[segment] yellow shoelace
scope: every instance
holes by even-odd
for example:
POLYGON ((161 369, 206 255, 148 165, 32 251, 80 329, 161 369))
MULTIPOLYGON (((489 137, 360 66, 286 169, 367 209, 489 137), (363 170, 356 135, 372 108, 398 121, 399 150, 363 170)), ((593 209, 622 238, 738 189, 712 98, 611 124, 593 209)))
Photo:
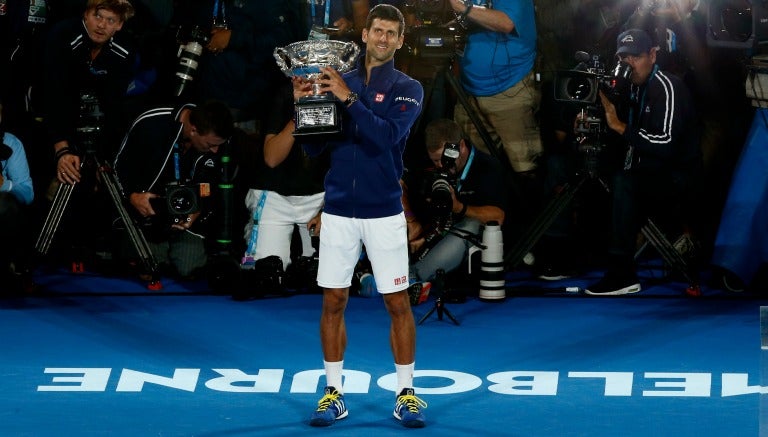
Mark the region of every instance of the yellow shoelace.
POLYGON ((413 413, 418 413, 419 407, 423 408, 427 408, 427 403, 414 395, 402 395, 397 398, 397 405, 405 405, 408 410, 413 413))
POLYGON ((335 401, 339 398, 340 394, 336 391, 325 395, 318 401, 318 406, 317 411, 324 411, 335 401))

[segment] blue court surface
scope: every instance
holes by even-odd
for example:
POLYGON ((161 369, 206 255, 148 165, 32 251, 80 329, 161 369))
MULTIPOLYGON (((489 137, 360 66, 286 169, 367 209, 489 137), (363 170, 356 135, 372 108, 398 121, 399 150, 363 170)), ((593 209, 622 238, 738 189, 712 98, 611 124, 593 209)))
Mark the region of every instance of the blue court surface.
MULTIPOLYGON (((417 327, 416 391, 426 403, 427 428, 406 431, 392 418, 395 376, 388 340, 389 319, 380 298, 351 297, 346 318, 349 342, 345 362, 345 396, 351 414, 328 429, 310 428, 307 421, 325 385, 318 336, 321 295, 301 294, 245 301, 208 293, 202 285, 167 282, 163 291, 151 292, 137 281, 65 272, 47 272, 35 278, 47 291, 40 295, 0 300, 0 329, 4 346, 0 361, 0 436, 282 436, 315 435, 377 436, 398 434, 456 436, 761 436, 761 387, 766 385, 768 360, 761 357, 760 307, 768 304, 761 296, 726 294, 704 288, 702 298, 686 297, 681 283, 650 284, 638 296, 597 298, 565 293, 524 292, 526 283, 510 283, 506 300, 490 303, 471 297, 464 303, 445 304, 461 325, 433 314, 417 327)), ((417 321, 434 305, 433 299, 413 308, 417 321)))

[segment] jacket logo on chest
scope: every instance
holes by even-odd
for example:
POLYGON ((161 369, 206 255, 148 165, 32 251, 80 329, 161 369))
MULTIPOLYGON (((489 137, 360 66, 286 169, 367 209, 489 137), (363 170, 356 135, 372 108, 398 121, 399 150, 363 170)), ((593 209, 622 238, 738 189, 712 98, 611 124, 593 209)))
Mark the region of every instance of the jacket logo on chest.
POLYGON ((384 94, 381 93, 377 93, 374 98, 375 102, 380 103, 384 101, 384 94))

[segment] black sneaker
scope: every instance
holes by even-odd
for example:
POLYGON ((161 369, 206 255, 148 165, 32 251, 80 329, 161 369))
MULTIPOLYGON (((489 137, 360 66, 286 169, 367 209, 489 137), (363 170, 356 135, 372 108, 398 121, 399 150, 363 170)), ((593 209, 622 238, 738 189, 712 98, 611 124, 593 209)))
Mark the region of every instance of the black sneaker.
POLYGON ((557 267, 552 265, 543 267, 539 272, 538 278, 542 280, 549 281, 555 281, 572 278, 573 274, 566 269, 557 267))
POLYGON ((641 286, 635 273, 616 274, 609 271, 605 275, 601 280, 584 290, 584 293, 590 295, 613 296, 631 294, 641 291, 641 286))

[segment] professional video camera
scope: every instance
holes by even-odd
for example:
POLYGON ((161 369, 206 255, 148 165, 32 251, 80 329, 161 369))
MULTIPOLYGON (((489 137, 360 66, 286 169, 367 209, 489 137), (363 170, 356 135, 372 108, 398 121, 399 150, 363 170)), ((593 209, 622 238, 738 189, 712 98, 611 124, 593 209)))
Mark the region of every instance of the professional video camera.
POLYGON ((177 55, 179 59, 175 74, 177 81, 174 92, 175 97, 181 96, 189 82, 193 81, 196 73, 200 58, 204 48, 210 41, 209 35, 202 31, 199 26, 195 26, 188 30, 182 27, 177 30, 176 39, 179 44, 179 49, 177 55))
POLYGON ((574 69, 555 72, 554 87, 555 99, 559 101, 592 104, 599 104, 599 91, 603 91, 612 102, 628 96, 627 87, 629 86, 632 69, 630 65, 623 61, 618 61, 612 70, 608 71, 604 60, 598 55, 591 55, 582 51, 575 53, 575 59, 580 62, 574 69))
POLYGON ((622 61, 618 61, 615 67, 608 72, 605 62, 597 55, 590 56, 587 52, 580 51, 574 56, 579 63, 573 70, 559 71, 555 73, 554 88, 555 101, 579 105, 579 115, 576 119, 575 129, 577 149, 583 159, 583 167, 585 172, 592 177, 597 177, 600 165, 600 156, 604 148, 603 136, 607 131, 607 126, 603 118, 604 113, 599 96, 599 91, 603 92, 610 101, 617 103, 629 98, 629 88, 632 69, 630 65, 622 61))
POLYGON ((95 95, 86 92, 81 94, 79 107, 78 122, 76 130, 76 146, 79 153, 93 152, 99 145, 104 124, 104 114, 100 108, 100 103, 98 99, 95 95))
POLYGON ((756 49, 764 54, 768 43, 768 4, 763 0, 758 1, 746 0, 712 0, 708 2, 707 21, 707 44, 712 47, 718 47, 736 49, 756 49))
POLYGON ((464 42, 464 30, 456 20, 456 16, 447 0, 414 0, 406 2, 406 11, 413 13, 421 24, 406 31, 405 40, 406 53, 413 58, 425 60, 431 60, 435 62, 446 61, 463 54, 464 42))

